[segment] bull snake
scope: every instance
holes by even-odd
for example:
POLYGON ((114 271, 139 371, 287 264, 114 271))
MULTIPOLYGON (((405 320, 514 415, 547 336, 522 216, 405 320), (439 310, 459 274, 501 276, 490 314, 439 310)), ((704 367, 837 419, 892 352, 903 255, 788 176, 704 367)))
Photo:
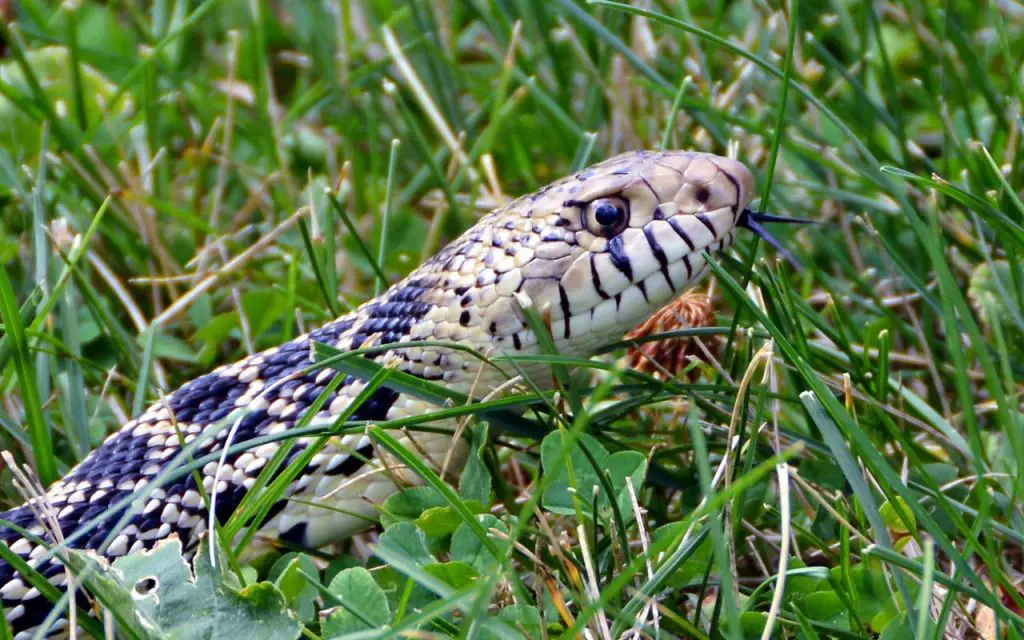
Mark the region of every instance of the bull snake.
MULTIPOLYGON (((47 491, 44 498, 71 547, 98 550, 109 559, 147 548, 175 534, 190 548, 208 528, 208 506, 196 482, 199 477, 220 521, 226 521, 282 443, 274 439, 208 463, 198 471, 157 487, 148 486, 180 457, 181 444, 198 440, 195 456, 290 430, 328 386, 337 384, 310 424, 329 424, 346 411, 350 420, 374 423, 429 412, 430 402, 382 386, 366 396, 358 407, 350 406, 366 387, 366 381, 352 376, 331 383, 338 373, 330 368, 311 370, 313 343, 324 343, 345 352, 376 344, 396 347, 365 357, 479 399, 501 385, 505 377, 461 351, 436 344, 450 341, 484 353, 535 354, 539 341, 524 320, 524 305, 543 311, 559 352, 585 358, 650 316, 697 281, 708 269, 701 252, 713 253, 730 245, 745 217, 755 183, 750 170, 735 160, 703 153, 642 151, 624 154, 577 172, 493 211, 400 282, 352 312, 298 338, 196 378, 161 399, 125 425, 47 491), (140 509, 114 532, 117 517, 140 491, 145 497, 140 509), (103 524, 76 536, 79 527, 104 514, 103 524), (211 425, 224 425, 210 438, 211 425)), ((367 434, 357 433, 330 440, 268 512, 246 554, 259 554, 281 541, 316 548, 352 535, 376 517, 376 506, 397 490, 397 482, 417 482, 415 475, 379 458, 367 434)), ((52 610, 52 604, 7 564, 0 562, 0 598, 17 637, 27 637, 52 610)), ((434 467, 459 473, 469 448, 448 431, 400 433, 398 439, 434 467)), ((67 584, 65 568, 47 548, 9 528, 0 528, 0 539, 57 587, 67 584)), ((2 513, 0 517, 53 544, 30 504, 2 513)), ((541 364, 524 370, 538 381, 547 380, 541 364)), ((290 454, 296 457, 309 442, 303 438, 290 454)))

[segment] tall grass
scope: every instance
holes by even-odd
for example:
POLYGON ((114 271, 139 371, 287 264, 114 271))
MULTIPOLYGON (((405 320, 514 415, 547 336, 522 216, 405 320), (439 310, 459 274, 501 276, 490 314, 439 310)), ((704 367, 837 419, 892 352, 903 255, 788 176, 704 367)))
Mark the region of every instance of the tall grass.
MULTIPOLYGON (((1024 25, 1017 3, 804 1, 776 2, 386 1, 63 3, 22 0, 6 17, 0 73, 0 386, 0 442, 49 483, 160 394, 216 365, 282 342, 341 313, 403 275, 487 210, 592 161, 629 149, 673 147, 736 155, 758 174, 762 208, 822 220, 826 225, 777 231, 804 267, 796 270, 750 237, 711 264, 715 316, 709 327, 679 332, 707 347, 691 373, 667 382, 600 360, 583 363, 549 351, 535 358, 554 364, 560 388, 470 404, 442 388, 323 350, 328 366, 437 401, 437 413, 373 426, 373 439, 420 473, 427 485, 386 506, 385 529, 370 553, 359 543, 289 557, 257 572, 237 562, 244 543, 225 552, 240 581, 273 580, 308 637, 328 637, 389 621, 368 636, 400 635, 416 628, 451 636, 609 637, 634 631, 651 637, 868 638, 1021 637, 1024 425, 1021 409, 1024 333, 1021 77, 1024 25), (448 485, 389 434, 396 428, 424 428, 441 416, 469 419, 474 445, 470 481, 448 485), (385 600, 350 601, 362 574, 331 579, 366 555, 385 600)), ((221 533, 235 541, 271 505, 295 467, 273 480, 269 474, 221 533)), ((282 438, 364 431, 366 425, 302 426, 282 438)), ((0 497, 11 507, 21 501, 6 470, 0 477, 0 497)), ((529 364, 511 357, 500 364, 513 376, 529 364)))

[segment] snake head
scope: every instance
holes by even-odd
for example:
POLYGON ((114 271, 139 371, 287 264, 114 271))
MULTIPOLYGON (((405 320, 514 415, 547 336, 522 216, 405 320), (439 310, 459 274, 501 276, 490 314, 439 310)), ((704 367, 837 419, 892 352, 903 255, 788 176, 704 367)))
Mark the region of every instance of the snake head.
POLYGON ((744 165, 734 160, 705 153, 671 152, 636 152, 618 156, 556 183, 506 209, 505 216, 525 216, 536 223, 519 243, 531 259, 522 263, 517 289, 550 318, 552 334, 567 351, 582 355, 608 341, 617 338, 698 281, 708 270, 701 251, 713 252, 732 244, 736 227, 751 198, 755 179, 744 165))
MULTIPOLYGON (((494 210, 375 304, 375 314, 411 299, 426 303, 406 337, 397 334, 391 340, 451 340, 467 343, 483 351, 530 352, 538 342, 524 320, 523 306, 533 306, 547 320, 560 352, 583 356, 618 338, 696 282, 707 270, 701 251, 713 252, 728 246, 750 200, 755 181, 747 168, 737 161, 708 154, 670 151, 626 153, 588 168, 494 210)), ((463 373, 444 371, 423 359, 425 375, 453 381, 463 373)), ((461 359, 453 353, 445 363, 461 359)))

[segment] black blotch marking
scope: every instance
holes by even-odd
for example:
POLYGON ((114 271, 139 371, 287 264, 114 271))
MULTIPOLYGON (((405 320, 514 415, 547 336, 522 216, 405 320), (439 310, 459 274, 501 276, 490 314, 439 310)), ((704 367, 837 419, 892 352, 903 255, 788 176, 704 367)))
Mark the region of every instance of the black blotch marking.
POLYGON ((588 204, 588 202, 582 200, 578 200, 568 199, 563 202, 562 205, 564 207, 581 208, 585 208, 588 204))
POLYGON ((522 343, 518 333, 512 333, 512 337, 514 348, 517 350, 521 350, 522 346, 522 343))
POLYGON ((343 462, 336 467, 324 473, 328 475, 343 475, 347 477, 352 476, 365 466, 365 460, 372 458, 373 452, 373 444, 367 444, 348 456, 343 462))
POLYGON ((465 327, 469 325, 471 319, 471 315, 469 310, 463 310, 460 315, 459 322, 461 326, 465 327))
POLYGON ((590 265, 592 281, 596 291, 602 299, 607 299, 610 297, 603 289, 599 273, 596 267, 595 258, 596 254, 592 253, 590 255, 590 265))
POLYGON ((623 236, 620 234, 610 239, 608 243, 608 253, 611 258, 613 265, 628 278, 631 282, 633 278, 633 274, 629 256, 625 249, 623 236))
MULTIPOLYGON (((330 343, 335 342, 341 334, 348 330, 355 324, 355 317, 346 317, 323 326, 311 332, 309 338, 311 341, 330 343)), ((278 353, 296 349, 307 346, 297 342, 292 342, 281 346, 278 353)))
POLYGON ((264 519, 264 523, 271 520, 288 506, 289 502, 287 499, 282 499, 274 503, 268 511, 266 516, 264 519))
POLYGON ((303 522, 299 522, 284 532, 279 535, 279 540, 283 542, 299 545, 303 545, 305 541, 307 527, 307 523, 303 522))
POLYGON ((655 209, 653 213, 653 220, 665 220, 667 217, 662 209, 662 205, 658 205, 655 209))
POLYGON ((676 233, 676 234, 680 236, 692 251, 696 249, 695 245, 689 237, 687 232, 676 218, 671 218, 669 221, 670 225, 676 233))
POLYGON ((470 288, 471 287, 465 286, 455 287, 454 292, 457 296, 461 296, 465 294, 470 288))
POLYGON ((398 398, 400 393, 386 387, 379 387, 353 414, 351 419, 359 421, 380 421, 385 420, 388 412, 398 398))
POLYGON ((489 326, 489 331, 492 335, 497 333, 497 326, 495 321, 492 321, 489 326))

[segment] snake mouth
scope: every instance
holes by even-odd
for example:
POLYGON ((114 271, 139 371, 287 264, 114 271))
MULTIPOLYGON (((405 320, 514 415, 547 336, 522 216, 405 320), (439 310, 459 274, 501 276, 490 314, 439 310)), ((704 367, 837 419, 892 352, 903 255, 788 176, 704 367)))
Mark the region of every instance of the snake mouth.
POLYGON ((756 212, 748 208, 743 210, 735 226, 747 229, 751 231, 774 247, 788 261, 798 270, 802 270, 803 266, 797 258, 776 238, 770 232, 762 223, 779 223, 807 225, 812 224, 820 224, 820 221, 789 217, 761 212, 756 212))

